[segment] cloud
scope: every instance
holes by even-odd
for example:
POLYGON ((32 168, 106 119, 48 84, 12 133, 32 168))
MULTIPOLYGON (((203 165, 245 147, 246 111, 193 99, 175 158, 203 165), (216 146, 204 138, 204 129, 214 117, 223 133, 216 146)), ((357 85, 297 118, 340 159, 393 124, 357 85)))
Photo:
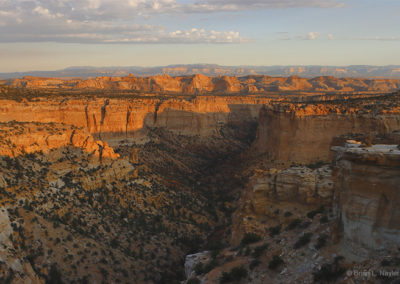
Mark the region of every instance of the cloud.
POLYGON ((331 40, 335 40, 335 36, 333 34, 329 33, 328 36, 329 39, 331 40))
POLYGON ((185 15, 195 13, 237 12, 247 10, 305 7, 332 8, 338 7, 342 4, 337 0, 252 0, 245 1, 233 0, 195 0, 181 2, 177 0, 0 0, 0 42, 38 42, 45 41, 91 43, 198 43, 234 43, 247 42, 235 31, 219 31, 198 29, 190 27, 183 27, 181 31, 165 31, 166 28, 160 27, 156 24, 144 25, 137 24, 145 19, 149 22, 161 15, 185 15))
POLYGON ((239 0, 202 0, 204 1, 199 1, 183 6, 185 10, 193 12, 200 12, 235 11, 249 10, 262 9, 275 9, 298 8, 310 7, 323 8, 340 8, 346 5, 342 2, 334 0, 319 0, 321 1, 313 0, 245 0, 247 1, 239 0))
POLYGON ((315 40, 320 38, 320 33, 318 32, 309 32, 305 35, 304 35, 297 37, 302 40, 315 40))

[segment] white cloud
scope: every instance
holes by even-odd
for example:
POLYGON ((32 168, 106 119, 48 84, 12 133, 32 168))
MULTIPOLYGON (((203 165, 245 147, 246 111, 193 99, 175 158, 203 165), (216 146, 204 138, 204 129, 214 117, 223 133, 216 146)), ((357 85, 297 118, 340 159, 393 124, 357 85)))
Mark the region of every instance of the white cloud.
POLYGON ((85 43, 90 42, 153 42, 196 43, 200 42, 209 43, 237 43, 246 41, 235 31, 207 31, 200 29, 190 29, 183 27, 183 33, 159 31, 164 30, 156 25, 140 25, 134 24, 138 18, 147 19, 161 15, 184 15, 190 13, 206 13, 281 8, 308 7, 335 8, 340 5, 339 0, 252 0, 245 1, 233 0, 196 0, 181 2, 177 0, 0 0, 0 42, 25 41, 61 41, 85 43), (89 35, 86 39, 84 35, 89 35))
POLYGON ((299 36, 298 38, 302 40, 314 40, 319 39, 320 35, 320 33, 318 32, 309 32, 305 35, 299 36))

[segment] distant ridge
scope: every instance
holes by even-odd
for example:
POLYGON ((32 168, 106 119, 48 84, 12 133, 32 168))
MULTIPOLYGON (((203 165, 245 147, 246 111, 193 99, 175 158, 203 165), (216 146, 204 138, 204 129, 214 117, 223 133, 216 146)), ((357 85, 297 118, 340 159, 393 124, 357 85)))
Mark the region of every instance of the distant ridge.
POLYGON ((174 65, 151 67, 141 67, 137 66, 123 67, 116 66, 114 67, 103 67, 81 66, 69 67, 61 70, 47 71, 33 71, 9 73, 0 73, 0 79, 4 79, 21 78, 25 76, 50 77, 66 79, 77 78, 94 78, 100 76, 126 76, 130 74, 141 77, 165 74, 172 76, 180 76, 198 74, 202 74, 208 76, 236 76, 257 75, 280 76, 284 77, 291 76, 298 76, 310 78, 320 76, 328 76, 354 78, 377 78, 400 79, 400 65, 378 66, 363 65, 341 66, 242 66, 224 66, 213 64, 191 64, 189 65, 174 65))

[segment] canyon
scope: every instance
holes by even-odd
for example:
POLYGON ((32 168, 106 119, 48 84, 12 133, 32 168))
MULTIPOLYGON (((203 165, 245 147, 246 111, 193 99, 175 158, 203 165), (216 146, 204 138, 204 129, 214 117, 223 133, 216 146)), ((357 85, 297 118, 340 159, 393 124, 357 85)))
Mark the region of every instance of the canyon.
MULTIPOLYGON (((393 80, 341 79, 326 77, 307 79, 297 77, 279 78, 260 76, 211 78, 203 75, 174 77, 164 76, 144 78, 132 76, 66 80, 29 77, 2 82, 0 103, 0 225, 3 229, 0 238, 4 246, 0 251, 0 279, 12 283, 43 283, 60 279, 68 283, 99 283, 113 279, 126 283, 218 283, 236 277, 242 283, 281 283, 337 281, 360 283, 365 280, 343 273, 351 269, 367 270, 396 269, 400 260, 399 185, 400 153, 399 149, 400 109, 400 82, 393 80)), ((368 279, 377 282, 386 280, 378 278, 368 279)))

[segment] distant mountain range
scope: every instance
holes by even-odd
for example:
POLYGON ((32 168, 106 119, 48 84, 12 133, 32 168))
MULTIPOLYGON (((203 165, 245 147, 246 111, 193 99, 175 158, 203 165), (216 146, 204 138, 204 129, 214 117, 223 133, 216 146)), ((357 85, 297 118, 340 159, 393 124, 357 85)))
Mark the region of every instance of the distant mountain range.
POLYGON ((0 79, 21 78, 25 76, 47 77, 51 77, 67 79, 76 78, 92 78, 100 76, 126 76, 130 74, 137 76, 152 76, 160 74, 167 74, 171 76, 179 76, 197 74, 203 74, 207 76, 236 76, 257 75, 280 76, 284 77, 291 76, 311 77, 324 76, 361 78, 383 78, 400 79, 400 65, 380 66, 359 65, 345 66, 224 66, 209 64, 194 64, 192 65, 175 65, 152 67, 139 67, 135 66, 127 67, 92 67, 88 66, 76 67, 70 67, 65 69, 52 71, 33 71, 9 73, 0 73, 0 79))

